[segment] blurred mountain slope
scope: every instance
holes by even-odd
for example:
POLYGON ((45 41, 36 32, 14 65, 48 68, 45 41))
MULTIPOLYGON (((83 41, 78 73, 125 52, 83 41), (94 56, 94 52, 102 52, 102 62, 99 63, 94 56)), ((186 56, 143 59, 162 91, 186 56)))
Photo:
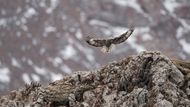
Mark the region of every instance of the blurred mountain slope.
POLYGON ((0 89, 2 94, 6 92, 19 87, 25 83, 29 83, 32 81, 38 81, 45 83, 62 78, 64 74, 69 74, 74 71, 94 69, 105 63, 145 50, 158 50, 170 57, 188 60, 190 59, 190 2, 187 0, 111 0, 94 0, 92 1, 86 0, 15 0, 2 0, 0 3, 0 89), (101 38, 106 38, 112 36, 117 36, 126 31, 131 26, 135 27, 135 31, 126 43, 119 45, 109 54, 102 54, 99 49, 87 45, 84 40, 85 37, 90 36, 101 38))

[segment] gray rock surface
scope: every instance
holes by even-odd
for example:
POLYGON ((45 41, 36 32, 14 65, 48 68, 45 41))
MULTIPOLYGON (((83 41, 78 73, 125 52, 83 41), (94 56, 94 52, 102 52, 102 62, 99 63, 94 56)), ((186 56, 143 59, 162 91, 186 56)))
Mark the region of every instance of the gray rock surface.
POLYGON ((138 53, 145 50, 157 50, 162 52, 169 57, 190 60, 190 54, 190 4, 189 0, 92 0, 94 1, 88 0, 0 0, 0 94, 6 94, 6 92, 20 87, 25 83, 29 83, 32 81, 36 81, 45 84, 51 81, 59 80, 65 75, 70 74, 74 71, 80 71, 94 69, 106 64, 106 63, 114 60, 118 60, 126 56, 138 53), (131 26, 135 26, 135 32, 129 39, 127 42, 118 46, 109 54, 103 54, 96 48, 89 46, 84 42, 84 37, 91 36, 99 38, 105 38, 118 35, 128 30, 131 26))
POLYGON ((39 84, 35 84, 27 85, 25 88, 18 91, 14 91, 6 96, 2 96, 0 100, 0 105, 4 107, 21 107, 18 105, 41 107, 101 107, 190 107, 190 96, 188 95, 186 90, 189 89, 188 83, 190 82, 190 79, 185 78, 186 76, 183 72, 178 69, 178 65, 175 65, 169 58, 162 54, 158 52, 142 52, 141 54, 132 56, 125 58, 120 61, 116 61, 111 63, 96 70, 92 71, 77 72, 69 76, 66 76, 64 79, 53 82, 46 86, 40 86, 39 84))

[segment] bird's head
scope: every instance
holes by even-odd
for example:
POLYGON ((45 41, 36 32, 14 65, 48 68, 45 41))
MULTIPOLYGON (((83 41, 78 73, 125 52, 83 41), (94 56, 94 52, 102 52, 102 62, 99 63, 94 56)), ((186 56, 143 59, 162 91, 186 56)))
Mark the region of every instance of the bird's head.
POLYGON ((89 36, 88 35, 85 39, 88 44, 95 44, 94 39, 93 39, 89 36))

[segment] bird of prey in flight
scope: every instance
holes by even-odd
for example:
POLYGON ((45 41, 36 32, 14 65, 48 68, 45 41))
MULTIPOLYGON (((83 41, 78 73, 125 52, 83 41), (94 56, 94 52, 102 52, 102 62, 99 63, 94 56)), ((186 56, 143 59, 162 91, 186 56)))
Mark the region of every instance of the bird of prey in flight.
POLYGON ((111 47, 113 46, 111 45, 119 44, 126 41, 130 36, 133 32, 135 30, 131 28, 132 29, 130 29, 126 32, 117 37, 106 39, 98 39, 89 37, 89 35, 86 39, 86 42, 90 45, 96 47, 101 47, 101 51, 105 53, 109 52, 111 47))

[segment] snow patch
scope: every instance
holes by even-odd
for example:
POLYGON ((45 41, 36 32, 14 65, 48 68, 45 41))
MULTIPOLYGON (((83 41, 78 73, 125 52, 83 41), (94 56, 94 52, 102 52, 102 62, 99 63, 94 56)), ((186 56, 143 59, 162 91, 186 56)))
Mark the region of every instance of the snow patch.
POLYGON ((183 26, 187 29, 190 30, 190 26, 184 19, 178 18, 178 22, 179 20, 183 26))
POLYGON ((30 59, 27 60, 28 65, 32 66, 33 65, 33 61, 30 59))
POLYGON ((26 24, 27 21, 26 18, 22 17, 20 21, 22 24, 26 24))
POLYGON ((46 75, 47 74, 47 70, 45 68, 41 68, 37 66, 33 66, 34 69, 36 73, 42 75, 46 75))
POLYGON ((26 25, 22 25, 21 28, 22 30, 27 32, 28 31, 28 27, 26 25))
POLYGON ((78 43, 76 43, 76 46, 80 51, 85 53, 86 55, 86 53, 91 54, 93 54, 93 50, 91 48, 85 47, 82 45, 78 43))
POLYGON ((45 1, 47 0, 41 0, 39 4, 41 7, 46 7, 45 1))
POLYGON ((31 80, 29 74, 25 73, 23 73, 22 76, 23 81, 28 84, 32 83, 31 82, 31 80))
POLYGON ((72 45, 68 45, 63 49, 65 50, 60 51, 60 53, 64 60, 65 58, 65 60, 72 59, 75 55, 76 57, 77 52, 72 45))
POLYGON ((2 67, 4 68, 0 68, 0 81, 4 83, 9 83, 10 82, 10 78, 9 73, 10 75, 10 70, 8 68, 2 67))
POLYGON ((138 34, 142 33, 145 33, 150 32, 150 27, 139 27, 135 28, 134 34, 135 33, 140 33, 138 34))
POLYGON ((144 13, 142 9, 137 1, 138 0, 114 0, 115 3, 121 6, 127 6, 133 8, 138 12, 140 13, 144 13))
POLYGON ((82 52, 84 52, 85 55, 87 59, 88 60, 94 63, 95 65, 96 61, 95 63, 95 58, 93 54, 94 54, 93 50, 91 48, 85 47, 80 44, 76 43, 77 48, 82 52))
POLYGON ((53 61, 52 61, 54 66, 56 66, 56 67, 61 64, 62 64, 63 61, 62 60, 60 57, 56 57, 56 59, 55 57, 53 61))
POLYGON ((105 36, 109 36, 112 35, 112 30, 111 32, 109 28, 102 28, 101 32, 102 31, 105 35, 105 36))
POLYGON ((54 81, 59 80, 63 78, 62 74, 58 74, 51 72, 51 80, 54 81))
POLYGON ((109 26, 109 23, 99 20, 95 19, 93 19, 89 21, 89 24, 92 25, 105 26, 109 26))
POLYGON ((179 39, 179 42, 182 46, 183 50, 187 53, 190 54, 190 43, 188 43, 185 39, 181 39, 180 41, 179 39))
POLYGON ((121 6, 127 6, 129 2, 128 0, 114 0, 115 3, 121 6))
POLYGON ((181 38, 184 32, 184 31, 183 27, 180 26, 180 28, 179 26, 176 32, 176 36, 177 38, 181 38))
POLYGON ((30 18, 37 13, 35 9, 34 8, 31 8, 27 9, 28 10, 24 13, 24 17, 29 18, 30 18))
POLYGON ((1 18, 0 21, 0 26, 5 27, 6 27, 7 24, 7 20, 3 18, 1 18))
POLYGON ((171 13, 173 13, 175 9, 176 8, 180 6, 181 5, 174 0, 165 0, 163 4, 164 4, 165 8, 171 13))
POLYGON ((64 73, 71 74, 72 72, 72 71, 67 65, 63 65, 62 67, 61 65, 61 68, 64 73))
POLYGON ((146 50, 143 46, 136 43, 137 40, 135 39, 137 38, 131 37, 132 38, 128 40, 129 45, 137 51, 138 53, 146 50))
POLYGON ((182 58, 184 60, 188 59, 187 58, 187 57, 184 52, 180 52, 179 54, 180 58, 182 58))
POLYGON ((94 56, 90 54, 86 54, 86 57, 89 61, 94 62, 95 60, 94 56))
POLYGON ((40 77, 39 76, 35 74, 31 74, 32 80, 38 82, 40 81, 40 77))
POLYGON ((21 37, 21 32, 19 31, 17 31, 16 34, 17 37, 21 37))
POLYGON ((75 35, 76 35, 77 39, 82 39, 82 34, 80 29, 78 29, 75 35))
POLYGON ((20 20, 16 20, 15 24, 18 26, 20 26, 21 25, 21 21, 20 20))
POLYGON ((12 65, 16 67, 21 68, 21 66, 19 62, 14 58, 12 58, 11 61, 12 65))
POLYGON ((143 33, 142 40, 145 41, 153 40, 153 37, 148 33, 144 34, 143 33))
POLYGON ((58 5, 58 0, 50 0, 50 2, 51 2, 49 7, 46 9, 46 13, 51 14, 58 5))
POLYGON ((52 26, 47 26, 49 27, 45 27, 45 31, 46 33, 55 32, 56 30, 56 28, 52 26))
POLYGON ((32 38, 34 39, 32 39, 32 43, 35 47, 38 43, 37 39, 32 38))
POLYGON ((42 48, 44 47, 40 48, 40 52, 39 50, 40 55, 42 55, 46 52, 46 48, 42 48))

